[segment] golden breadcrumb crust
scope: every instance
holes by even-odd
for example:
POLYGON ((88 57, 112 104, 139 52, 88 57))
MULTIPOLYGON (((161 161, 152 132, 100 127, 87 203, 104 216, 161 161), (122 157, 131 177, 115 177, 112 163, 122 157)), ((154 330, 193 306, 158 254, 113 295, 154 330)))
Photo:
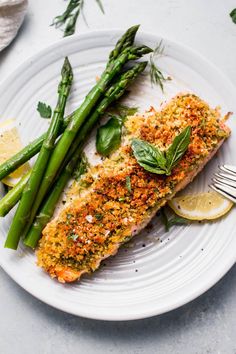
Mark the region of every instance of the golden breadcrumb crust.
POLYGON ((153 210, 157 210, 174 194, 178 184, 187 179, 191 171, 198 169, 204 159, 212 153, 223 139, 228 137, 229 131, 220 115, 220 109, 211 109, 209 105, 193 94, 177 95, 158 112, 153 107, 146 114, 128 117, 125 123, 124 143, 120 149, 96 168, 92 168, 84 177, 80 185, 72 188, 72 195, 76 191, 78 196, 73 198, 72 202, 63 208, 58 217, 51 221, 44 230, 37 253, 38 265, 42 267, 53 277, 57 276, 60 281, 70 281, 65 272, 69 270, 75 274, 75 280, 83 273, 89 273, 97 269, 102 259, 115 253, 120 245, 130 239, 137 229, 153 214, 153 210), (177 135, 187 126, 192 126, 191 141, 187 151, 179 163, 172 171, 171 176, 156 175, 148 172, 138 165, 132 153, 130 143, 132 138, 137 137, 147 141, 157 146, 161 149, 166 149, 177 135), (131 182, 131 192, 127 186, 127 177, 131 182))

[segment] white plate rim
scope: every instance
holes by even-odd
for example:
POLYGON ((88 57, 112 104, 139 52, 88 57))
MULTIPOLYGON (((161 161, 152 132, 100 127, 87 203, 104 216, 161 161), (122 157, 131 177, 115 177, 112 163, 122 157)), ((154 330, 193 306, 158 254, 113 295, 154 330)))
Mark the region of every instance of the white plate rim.
MULTIPOLYGON (((49 305, 62 311, 75 315, 87 318, 99 320, 118 321, 142 319, 165 313, 178 308, 192 301, 204 293, 217 283, 232 267, 236 261, 236 254, 232 253, 229 258, 228 256, 225 262, 211 279, 200 286, 196 289, 191 291, 180 300, 174 302, 170 305, 163 306, 161 311, 157 311, 153 309, 142 311, 139 312, 130 316, 122 315, 118 317, 107 314, 102 315, 100 314, 92 314, 85 309, 84 311, 77 311, 63 302, 49 299, 43 294, 39 294, 26 283, 22 278, 18 277, 15 273, 8 269, 7 265, 0 258, 0 265, 9 276, 19 285, 30 294, 49 305)), ((124 30, 122 29, 104 29, 102 30, 93 30, 86 33, 78 34, 61 39, 39 51, 22 63, 18 65, 16 69, 3 80, 0 84, 0 91, 12 83, 15 77, 22 74, 22 73, 32 62, 37 61, 38 57, 47 55, 59 46, 62 46, 81 39, 85 40, 89 38, 105 35, 107 34, 117 36, 123 34, 124 30)), ((231 93, 234 92, 236 97, 236 88, 227 76, 221 71, 216 66, 203 56, 193 49, 177 41, 173 41, 165 36, 164 40, 171 44, 179 47, 193 57, 196 57, 201 64, 207 66, 209 70, 216 74, 221 81, 230 89, 231 93)), ((158 41, 161 37, 152 33, 140 31, 139 36, 145 39, 146 38, 152 41, 158 41)))

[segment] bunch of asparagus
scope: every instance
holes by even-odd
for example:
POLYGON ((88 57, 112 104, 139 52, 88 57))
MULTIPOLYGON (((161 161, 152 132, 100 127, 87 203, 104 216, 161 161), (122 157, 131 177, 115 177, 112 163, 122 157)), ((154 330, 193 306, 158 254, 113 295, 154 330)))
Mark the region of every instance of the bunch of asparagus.
POLYGON ((19 203, 7 236, 5 247, 13 249, 17 249, 20 238, 24 237, 24 244, 35 249, 43 229, 53 215, 57 203, 63 190, 80 160, 85 141, 98 120, 112 103, 120 98, 126 91, 128 85, 145 69, 147 62, 139 62, 128 68, 124 67, 129 61, 138 59, 153 50, 144 45, 140 46, 134 46, 135 36, 139 26, 134 26, 127 30, 117 43, 114 49, 110 54, 106 67, 99 80, 88 94, 79 108, 69 116, 63 119, 67 99, 69 95, 73 77, 72 70, 68 58, 65 59, 61 74, 61 81, 58 87, 58 101, 48 131, 0 166, 0 179, 4 178, 39 152, 35 163, 31 171, 22 177, 20 181, 0 202, 0 216, 6 215, 19 200, 19 203))

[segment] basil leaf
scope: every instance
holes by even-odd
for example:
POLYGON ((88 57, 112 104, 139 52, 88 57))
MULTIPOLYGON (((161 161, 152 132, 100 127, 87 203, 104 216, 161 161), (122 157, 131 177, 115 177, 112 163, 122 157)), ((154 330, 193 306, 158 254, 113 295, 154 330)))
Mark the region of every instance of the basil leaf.
POLYGON ((191 128, 192 127, 188 126, 178 135, 175 138, 173 142, 170 146, 166 152, 166 157, 167 165, 166 163, 167 170, 167 174, 168 176, 171 172, 172 168, 177 164, 182 157, 186 151, 190 142, 191 128))
POLYGON ((138 162, 140 166, 144 168, 146 171, 157 174, 164 175, 166 174, 166 170, 164 169, 162 169, 158 167, 154 167, 150 166, 147 164, 138 162))
POLYGON ((165 210, 165 207, 164 207, 162 208, 161 208, 160 212, 162 223, 163 223, 165 227, 165 231, 168 232, 170 227, 169 226, 168 218, 165 210))
POLYGON ((87 157, 84 152, 81 157, 81 159, 77 167, 74 172, 73 177, 76 181, 79 181, 82 175, 86 173, 88 169, 89 165, 87 157))
POLYGON ((130 194, 132 192, 132 188, 131 183, 130 176, 126 176, 126 187, 130 194))
POLYGON ((145 141, 138 139, 133 139, 131 146, 135 157, 139 165, 141 166, 146 170, 153 173, 170 175, 172 168, 177 164, 184 154, 187 149, 190 142, 191 127, 187 127, 176 137, 171 145, 165 153, 165 154, 156 147, 149 143, 145 141))
POLYGON ((52 112, 52 110, 50 106, 45 104, 46 103, 40 102, 38 102, 37 110, 42 118, 46 118, 47 119, 51 118, 52 112))
POLYGON ((106 157, 110 155, 113 152, 120 146, 121 142, 122 125, 116 117, 111 117, 107 123, 99 128, 97 132, 96 141, 96 146, 97 152, 101 155, 106 157))
POLYGON ((165 231, 168 232, 172 226, 177 225, 181 225, 188 224, 189 222, 189 220, 175 215, 171 218, 169 219, 166 212, 166 208, 164 206, 161 210, 161 215, 162 221, 165 227, 165 231))
POLYGON ((236 24, 236 8, 232 10, 230 14, 231 17, 233 22, 236 24))
POLYGON ((189 220, 178 216, 176 216, 172 217, 169 221, 169 227, 171 227, 175 225, 179 225, 188 224, 189 222, 189 220))
POLYGON ((158 148, 147 142, 139 139, 134 139, 132 142, 131 146, 135 157, 139 165, 143 167, 146 170, 153 173, 160 174, 165 174, 166 172, 166 160, 164 155, 158 148))
POLYGON ((110 113, 113 112, 114 114, 110 116, 110 120, 104 125, 99 128, 97 132, 96 143, 97 152, 103 156, 107 157, 119 147, 121 143, 122 128, 125 118, 130 115, 134 115, 138 111, 138 107, 131 107, 121 104, 116 104, 114 108, 110 113))

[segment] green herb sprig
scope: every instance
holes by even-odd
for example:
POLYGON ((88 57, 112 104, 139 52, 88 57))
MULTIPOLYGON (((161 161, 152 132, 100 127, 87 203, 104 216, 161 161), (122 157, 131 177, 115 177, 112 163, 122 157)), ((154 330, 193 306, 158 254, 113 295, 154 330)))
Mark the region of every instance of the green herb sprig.
POLYGON ((79 181, 82 175, 84 175, 87 171, 89 167, 89 163, 87 157, 85 153, 82 153, 82 155, 78 165, 74 172, 73 177, 76 181, 79 181))
POLYGON ((177 225, 182 225, 190 223, 188 222, 190 221, 186 219, 175 215, 170 218, 168 218, 166 211, 166 207, 163 207, 160 212, 161 214, 161 218, 163 223, 165 227, 165 231, 168 232, 172 226, 177 225))
POLYGON ((190 142, 191 131, 191 127, 187 126, 179 135, 177 135, 174 139, 172 143, 167 150, 163 152, 157 147, 143 140, 139 139, 133 139, 131 146, 135 157, 139 165, 149 172, 162 175, 170 175, 172 170, 183 156, 187 149, 190 142))
POLYGON ((137 112, 139 108, 137 107, 131 107, 124 104, 117 103, 115 106, 115 110, 117 115, 118 115, 120 119, 124 120, 127 116, 131 116, 137 113, 137 112))
POLYGON ((77 240, 79 236, 79 235, 72 233, 67 236, 68 240, 70 240, 77 241, 77 240))
POLYGON ((42 118, 46 118, 47 119, 51 118, 52 112, 52 110, 49 104, 48 106, 47 104, 42 102, 38 102, 37 109, 37 110, 42 118))
POLYGON ((129 193, 132 193, 132 189, 130 176, 126 176, 126 187, 129 193))
POLYGON ((136 107, 130 107, 123 105, 116 105, 115 110, 116 108, 117 115, 111 115, 109 120, 97 130, 96 141, 96 149, 99 154, 105 157, 109 156, 112 153, 120 146, 121 142, 122 128, 125 118, 129 115, 133 115, 137 112, 138 108, 136 107))
POLYGON ((160 87, 162 91, 164 90, 164 86, 163 83, 168 79, 166 78, 165 78, 161 71, 157 66, 156 63, 157 59, 163 55, 164 51, 164 47, 162 41, 156 46, 156 47, 153 52, 150 56, 150 77, 151 83, 160 86, 160 87))
POLYGON ((230 18, 231 17, 233 22, 236 24, 236 8, 232 10, 230 14, 230 18))
MULTIPOLYGON (((64 37, 74 34, 77 20, 80 14, 83 10, 84 4, 84 0, 70 0, 68 4, 66 9, 63 14, 55 17, 52 24, 53 25, 57 28, 63 26, 64 26, 64 37)), ((102 12, 103 13, 104 13, 104 9, 101 0, 95 0, 99 7, 102 12)))
POLYGON ((102 126, 98 129, 96 139, 96 149, 99 154, 105 157, 107 157, 119 147, 121 143, 121 139, 122 125, 120 121, 117 117, 113 116, 112 116, 105 125, 102 126))

